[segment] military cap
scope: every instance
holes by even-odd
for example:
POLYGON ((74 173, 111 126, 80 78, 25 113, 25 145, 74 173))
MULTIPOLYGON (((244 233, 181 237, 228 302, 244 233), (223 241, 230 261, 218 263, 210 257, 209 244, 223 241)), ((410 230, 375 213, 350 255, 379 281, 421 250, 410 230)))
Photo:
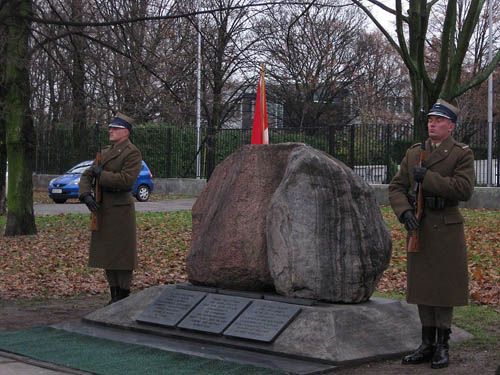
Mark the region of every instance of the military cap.
POLYGON ((458 108, 448 103, 442 99, 438 99, 436 103, 433 106, 427 116, 439 116, 444 117, 449 119, 453 122, 456 123, 459 112, 458 108))
POLYGON ((132 130, 132 126, 134 125, 136 121, 130 117, 122 113, 118 112, 114 118, 110 121, 109 127, 120 128, 125 128, 129 130, 130 131, 132 130))

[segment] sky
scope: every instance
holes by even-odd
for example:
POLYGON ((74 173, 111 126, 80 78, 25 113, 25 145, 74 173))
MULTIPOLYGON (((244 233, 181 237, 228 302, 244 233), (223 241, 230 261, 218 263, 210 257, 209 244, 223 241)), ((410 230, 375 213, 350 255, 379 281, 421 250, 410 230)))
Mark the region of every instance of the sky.
MULTIPOLYGON (((390 14, 376 6, 372 6, 372 13, 376 16, 378 21, 383 25, 386 30, 392 34, 392 30, 394 29, 393 23, 394 25, 395 16, 390 14)), ((394 9, 394 0, 381 0, 381 2, 389 6, 393 9, 394 9)))

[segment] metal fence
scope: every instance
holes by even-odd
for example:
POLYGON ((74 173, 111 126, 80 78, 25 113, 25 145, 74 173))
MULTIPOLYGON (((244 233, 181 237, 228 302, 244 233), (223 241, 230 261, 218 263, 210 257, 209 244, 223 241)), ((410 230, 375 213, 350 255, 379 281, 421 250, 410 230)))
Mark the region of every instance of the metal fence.
MULTIPOLYGON (((302 129, 292 128, 269 128, 270 143, 301 142, 328 153, 346 164, 365 180, 370 183, 387 183, 394 176, 407 148, 415 142, 412 125, 407 124, 399 125, 372 124, 366 125, 331 126, 327 127, 302 129)), ((251 129, 222 129, 209 132, 207 128, 201 128, 201 148, 197 150, 196 139, 196 128, 178 128, 163 126, 139 126, 134 129, 132 140, 140 150, 154 177, 163 178, 189 178, 210 176, 213 168, 242 145, 250 144, 251 129), (197 151, 201 155, 201 175, 196 177, 196 167, 197 151)), ((73 144, 72 130, 68 128, 49 131, 37 130, 37 145, 35 173, 46 174, 60 174, 84 159, 93 159, 96 151, 96 136, 93 128, 89 128, 85 143, 85 156, 77 156, 73 144)), ((457 131, 455 137, 458 141, 467 138, 467 142, 474 152, 476 160, 476 186, 485 186, 487 181, 487 125, 479 126, 472 135, 457 131)), ((500 186, 500 124, 495 124, 493 131, 493 163, 492 178, 493 186, 500 186)), ((100 138, 104 147, 108 142, 107 129, 100 129, 100 138)))

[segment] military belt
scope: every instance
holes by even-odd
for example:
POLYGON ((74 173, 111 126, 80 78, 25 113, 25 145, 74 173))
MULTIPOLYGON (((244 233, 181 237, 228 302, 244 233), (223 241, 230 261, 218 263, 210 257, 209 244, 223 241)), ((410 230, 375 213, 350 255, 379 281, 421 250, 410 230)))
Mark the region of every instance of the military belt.
POLYGON ((425 203, 425 207, 426 207, 432 210, 441 210, 445 208, 446 207, 451 207, 456 206, 458 205, 458 201, 454 201, 443 199, 445 198, 428 196, 429 197, 424 197, 425 203))
POLYGON ((105 192, 114 193, 129 192, 132 190, 126 190, 115 188, 104 187, 101 189, 105 192))

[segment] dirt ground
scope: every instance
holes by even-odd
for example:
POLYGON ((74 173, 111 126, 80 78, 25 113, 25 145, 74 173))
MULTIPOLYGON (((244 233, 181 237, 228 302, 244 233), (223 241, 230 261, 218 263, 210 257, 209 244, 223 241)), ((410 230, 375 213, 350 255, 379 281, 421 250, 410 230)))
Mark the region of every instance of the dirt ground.
MULTIPOLYGON (((420 375, 425 374, 460 375, 500 375, 500 370, 495 374, 495 370, 500 364, 500 344, 490 348, 480 347, 469 343, 451 347, 450 354, 450 368, 435 370, 430 369, 429 364, 410 366, 403 366, 398 359, 367 363, 355 366, 340 368, 332 373, 343 375, 366 375, 371 374, 390 375, 413 374, 420 375)), ((39 326, 44 326, 78 319, 93 311, 106 305, 109 297, 100 295, 90 297, 59 299, 41 299, 8 301, 0 300, 0 331, 17 330, 39 326)))

